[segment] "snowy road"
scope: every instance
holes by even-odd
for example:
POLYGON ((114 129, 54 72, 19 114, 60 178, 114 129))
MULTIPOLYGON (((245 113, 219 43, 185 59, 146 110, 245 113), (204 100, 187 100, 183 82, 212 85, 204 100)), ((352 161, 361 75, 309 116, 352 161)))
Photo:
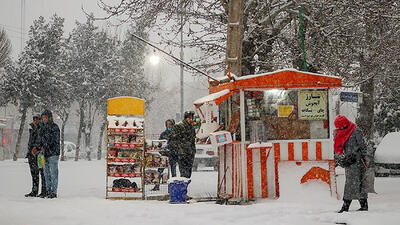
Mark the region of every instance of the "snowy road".
MULTIPOLYGON (((144 224, 148 225, 159 224, 188 224, 193 225, 202 224, 252 224, 279 224, 335 224, 335 222, 346 222, 350 224, 374 225, 399 224, 400 218, 400 178, 378 178, 376 182, 376 189, 379 195, 370 195, 370 212, 353 212, 360 206, 355 201, 351 207, 352 212, 339 215, 333 211, 340 208, 341 202, 329 197, 321 198, 321 193, 306 197, 301 195, 294 198, 282 198, 278 200, 265 200, 246 206, 223 206, 212 203, 195 203, 187 205, 171 205, 166 202, 154 201, 117 201, 104 199, 104 184, 105 178, 104 161, 60 162, 59 199, 24 198, 24 194, 29 192, 31 183, 28 165, 22 159, 16 162, 8 161, 0 161, 0 225, 63 225, 88 224, 105 225, 144 224)), ((193 196, 207 196, 216 192, 216 172, 200 172, 193 175, 193 182, 190 186, 189 194, 193 196)), ((339 178, 339 191, 343 188, 339 178)))

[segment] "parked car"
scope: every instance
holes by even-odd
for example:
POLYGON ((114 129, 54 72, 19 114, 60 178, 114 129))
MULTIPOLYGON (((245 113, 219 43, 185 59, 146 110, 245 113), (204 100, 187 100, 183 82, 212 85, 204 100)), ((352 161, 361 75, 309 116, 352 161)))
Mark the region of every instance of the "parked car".
POLYGON ((382 140, 378 146, 375 153, 375 174, 377 177, 388 176, 400 176, 400 132, 394 132, 386 135, 382 140))
POLYGON ((65 159, 73 159, 75 158, 76 150, 76 145, 73 143, 68 141, 64 141, 64 155, 65 159))
POLYGON ((193 171, 197 171, 212 170, 216 171, 218 169, 217 164, 218 166, 218 157, 217 153, 216 148, 213 148, 211 144, 196 144, 196 152, 193 164, 193 171))

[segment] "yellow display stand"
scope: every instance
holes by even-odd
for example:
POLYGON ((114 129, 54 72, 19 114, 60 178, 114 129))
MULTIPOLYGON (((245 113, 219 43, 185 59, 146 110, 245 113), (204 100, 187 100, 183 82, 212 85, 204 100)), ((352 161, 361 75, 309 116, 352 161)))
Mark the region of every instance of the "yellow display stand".
POLYGON ((124 96, 112 98, 107 100, 107 130, 106 141, 107 145, 106 160, 106 199, 144 199, 145 195, 144 191, 145 189, 143 160, 145 157, 145 139, 144 134, 145 104, 145 100, 134 97, 128 97, 124 96), (129 180, 132 184, 131 186, 121 185, 121 183, 117 184, 116 180, 123 178, 129 180), (140 181, 141 185, 136 184, 140 181))

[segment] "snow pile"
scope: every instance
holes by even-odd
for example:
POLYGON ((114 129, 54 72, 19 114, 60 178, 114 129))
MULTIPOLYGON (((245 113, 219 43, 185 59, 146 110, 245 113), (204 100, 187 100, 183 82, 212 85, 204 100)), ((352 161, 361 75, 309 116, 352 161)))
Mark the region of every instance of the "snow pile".
POLYGON ((336 196, 331 197, 330 188, 328 184, 320 180, 310 180, 302 185, 300 182, 303 176, 313 167, 320 167, 324 169, 328 169, 327 163, 322 163, 302 162, 301 165, 297 165, 296 162, 279 162, 279 178, 280 196, 280 200, 294 202, 300 202, 304 201, 317 203, 320 202, 336 202, 336 196))
POLYGON ((177 181, 179 182, 183 182, 190 183, 191 179, 183 177, 173 177, 169 179, 168 178, 168 183, 173 183, 177 181))
POLYGON ((255 142, 257 143, 253 143, 248 146, 248 148, 261 148, 268 147, 272 147, 272 143, 270 142, 255 142))
POLYGON ((375 161, 379 163, 400 163, 400 132, 394 132, 386 135, 382 140, 376 150, 375 155, 375 161))

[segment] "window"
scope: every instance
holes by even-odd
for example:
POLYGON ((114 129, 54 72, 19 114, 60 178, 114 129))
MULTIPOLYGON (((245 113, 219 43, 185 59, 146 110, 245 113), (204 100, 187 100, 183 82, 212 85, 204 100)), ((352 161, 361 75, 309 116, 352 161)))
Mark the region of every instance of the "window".
POLYGON ((329 138, 328 115, 328 103, 327 99, 328 95, 327 90, 280 90, 273 89, 262 91, 245 91, 246 129, 246 140, 253 142, 273 140, 317 139, 329 138))

